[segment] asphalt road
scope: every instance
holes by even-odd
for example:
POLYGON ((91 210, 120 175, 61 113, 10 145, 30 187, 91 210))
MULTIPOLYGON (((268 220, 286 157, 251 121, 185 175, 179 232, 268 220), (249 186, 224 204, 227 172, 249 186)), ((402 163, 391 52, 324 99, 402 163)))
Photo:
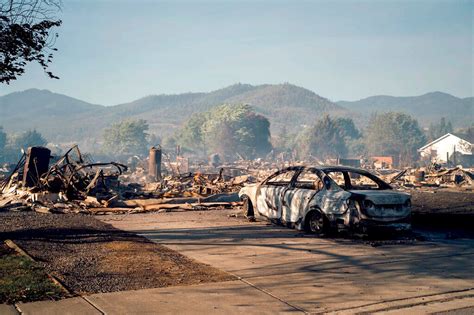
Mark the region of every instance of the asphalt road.
MULTIPOLYGON (((377 242, 338 237, 318 238, 297 231, 260 222, 250 223, 237 215, 237 210, 217 210, 106 216, 96 217, 123 230, 136 232, 158 243, 166 246, 194 259, 238 276, 243 285, 252 288, 277 303, 286 305, 288 310, 309 313, 363 313, 367 312, 402 313, 434 313, 461 314, 474 312, 474 239, 446 237, 444 233, 431 230, 420 238, 392 239, 377 242)), ((246 301, 252 305, 252 297, 246 297, 246 301)), ((254 307, 258 307, 257 298, 254 307)))

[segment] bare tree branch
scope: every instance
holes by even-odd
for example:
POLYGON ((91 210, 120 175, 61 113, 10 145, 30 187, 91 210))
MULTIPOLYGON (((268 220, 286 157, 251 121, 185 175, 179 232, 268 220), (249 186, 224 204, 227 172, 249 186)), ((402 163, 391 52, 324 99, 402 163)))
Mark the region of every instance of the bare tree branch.
POLYGON ((47 70, 48 66, 52 61, 53 56, 52 52, 57 50, 54 46, 57 34, 51 31, 62 24, 57 15, 61 10, 61 0, 0 0, 0 83, 8 83, 24 73, 26 64, 29 62, 35 61, 39 63, 47 75, 51 78, 59 78, 47 70))

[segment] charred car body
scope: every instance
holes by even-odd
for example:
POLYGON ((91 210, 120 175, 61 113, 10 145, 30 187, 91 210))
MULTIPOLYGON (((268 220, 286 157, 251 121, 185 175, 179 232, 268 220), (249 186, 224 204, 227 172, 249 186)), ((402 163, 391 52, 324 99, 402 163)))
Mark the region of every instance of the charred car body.
POLYGON ((318 234, 323 234, 331 230, 356 230, 364 232, 368 232, 379 229, 400 231, 411 229, 410 219, 411 215, 411 203, 409 194, 393 190, 389 185, 374 175, 364 170, 349 167, 327 166, 308 167, 304 166, 296 166, 281 170, 259 183, 243 187, 239 193, 240 198, 244 201, 244 210, 248 217, 262 216, 274 222, 279 223, 318 234))

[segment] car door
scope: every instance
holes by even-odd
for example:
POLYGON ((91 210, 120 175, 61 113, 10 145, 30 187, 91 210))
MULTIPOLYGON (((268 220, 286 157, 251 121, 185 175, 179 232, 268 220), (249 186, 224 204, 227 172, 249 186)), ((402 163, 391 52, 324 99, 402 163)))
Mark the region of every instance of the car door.
POLYGON ((323 187, 323 183, 317 172, 313 169, 303 169, 298 175, 296 179, 290 187, 285 191, 282 204, 282 221, 294 223, 303 217, 308 204, 311 200, 323 187))
POLYGON ((265 181, 261 186, 258 193, 257 198, 257 211, 262 215, 270 219, 280 219, 281 215, 281 209, 283 195, 286 190, 289 186, 296 174, 297 170, 284 170, 274 174, 265 181))

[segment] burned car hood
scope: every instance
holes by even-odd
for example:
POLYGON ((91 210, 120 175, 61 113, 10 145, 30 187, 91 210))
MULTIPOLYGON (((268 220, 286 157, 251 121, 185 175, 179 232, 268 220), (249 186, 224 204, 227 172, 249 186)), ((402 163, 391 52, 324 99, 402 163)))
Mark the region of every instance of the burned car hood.
POLYGON ((372 201, 375 205, 384 205, 403 204, 410 199, 410 195, 402 192, 389 190, 349 190, 357 199, 368 200, 372 201))

